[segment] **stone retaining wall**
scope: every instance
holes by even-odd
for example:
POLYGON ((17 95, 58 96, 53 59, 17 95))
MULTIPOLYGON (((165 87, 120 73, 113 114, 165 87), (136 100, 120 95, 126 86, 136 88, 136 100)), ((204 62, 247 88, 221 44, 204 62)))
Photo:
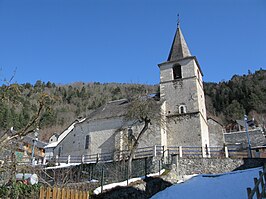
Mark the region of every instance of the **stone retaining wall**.
POLYGON ((177 156, 173 156, 172 159, 172 168, 175 167, 177 172, 177 175, 181 176, 183 175, 200 174, 204 173, 209 174, 221 173, 228 172, 236 170, 247 169, 262 166, 266 163, 266 159, 258 158, 251 158, 240 159, 220 158, 222 159, 214 158, 178 158, 177 156))
POLYGON ((207 158, 203 159, 198 158, 196 159, 179 159, 178 162, 178 167, 177 171, 179 172, 179 175, 186 175, 207 173, 220 173, 229 172, 234 170, 242 165, 243 165, 243 160, 239 159, 217 159, 207 158))

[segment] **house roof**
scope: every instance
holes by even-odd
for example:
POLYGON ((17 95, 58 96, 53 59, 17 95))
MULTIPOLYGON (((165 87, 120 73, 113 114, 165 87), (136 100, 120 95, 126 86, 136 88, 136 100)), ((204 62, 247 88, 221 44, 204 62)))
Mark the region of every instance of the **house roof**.
MULTIPOLYGON (((27 135, 27 136, 24 137, 22 141, 31 145, 33 145, 33 140, 34 142, 35 138, 27 135)), ((41 149, 43 149, 47 144, 48 143, 38 140, 36 140, 35 146, 41 149)))
MULTIPOLYGON (((224 133, 224 136, 225 144, 233 144, 240 143, 244 146, 248 146, 247 134, 246 131, 238 131, 236 132, 224 133)), ((266 145, 266 142, 265 136, 261 128, 256 128, 258 129, 253 129, 248 131, 249 136, 251 145, 253 147, 266 145)))
POLYGON ((214 116, 207 111, 207 120, 209 120, 210 119, 214 121, 223 127, 224 127, 223 123, 221 119, 215 116, 214 116))
POLYGON ((57 146, 69 133, 73 130, 76 124, 81 123, 87 119, 85 118, 79 120, 78 119, 74 122, 64 131, 60 134, 57 141, 55 142, 53 142, 45 146, 44 148, 53 148, 57 146))

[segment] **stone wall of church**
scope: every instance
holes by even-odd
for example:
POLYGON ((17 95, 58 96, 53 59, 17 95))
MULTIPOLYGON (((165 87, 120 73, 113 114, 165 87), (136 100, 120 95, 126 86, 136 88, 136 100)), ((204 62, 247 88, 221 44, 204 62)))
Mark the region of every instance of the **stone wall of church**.
POLYGON ((182 64, 182 79, 173 80, 173 73, 172 69, 173 63, 166 64, 160 67, 161 71, 161 83, 160 85, 161 99, 166 101, 166 114, 173 114, 178 112, 178 107, 181 105, 185 105, 188 112, 194 112, 199 110, 198 93, 198 86, 197 88, 198 81, 196 75, 194 71, 195 67, 193 60, 182 60, 184 67, 182 64))
POLYGON ((121 118, 112 118, 110 119, 104 119, 100 120, 86 121, 82 123, 75 126, 75 127, 64 139, 55 149, 55 154, 58 154, 61 147, 61 155, 85 155, 101 153, 111 152, 115 150, 115 134, 117 129, 121 128, 123 121, 121 118), (88 136, 88 149, 85 149, 86 136, 88 136))
POLYGON ((173 80, 173 73, 172 71, 173 65, 178 63, 179 64, 182 66, 182 78, 187 78, 191 77, 196 76, 195 69, 194 70, 195 65, 195 61, 191 59, 183 59, 176 62, 172 62, 164 63, 159 65, 160 67, 160 82, 165 82, 173 80))
POLYGON ((186 112, 194 112, 199 110, 199 106, 198 99, 196 82, 197 80, 195 76, 193 79, 184 79, 177 80, 163 84, 162 83, 161 88, 165 94, 164 100, 165 98, 166 102, 166 114, 173 114, 178 113, 178 109, 180 105, 184 105, 186 108, 186 112))
MULTIPOLYGON (((75 126, 75 127, 54 150, 55 155, 66 156, 70 155, 73 156, 89 155, 94 154, 109 153, 113 153, 119 150, 126 150, 129 148, 128 135, 128 127, 132 122, 128 124, 122 118, 112 118, 97 120, 90 121, 86 121, 82 123, 75 126), (90 136, 87 139, 89 139, 88 144, 88 149, 85 149, 86 142, 86 136, 90 136)), ((152 146, 155 145, 160 145, 161 136, 160 131, 160 127, 157 125, 151 125, 150 127, 141 138, 139 142, 139 148, 152 146)), ((134 125, 132 128, 134 136, 137 137, 138 133, 141 131, 143 124, 138 125, 134 125)))
POLYGON ((209 144, 209 134, 207 120, 201 115, 203 114, 200 114, 200 118, 201 130, 201 139, 202 143, 201 143, 204 151, 205 151, 205 147, 207 146, 211 146, 209 144))
MULTIPOLYGON (((154 123, 154 124, 149 126, 148 130, 144 133, 139 142, 139 147, 137 148, 150 147, 148 146, 160 145, 161 143, 161 139, 160 126, 158 124, 154 123)), ((143 127, 143 123, 142 125, 135 126, 133 129, 134 136, 137 137, 137 136, 143 127)))
POLYGON ((168 134, 167 136, 168 146, 202 146, 201 131, 200 117, 199 113, 195 114, 190 114, 176 115, 169 117, 168 118, 168 134))
POLYGON ((196 83, 197 88, 197 92, 198 108, 200 109, 198 109, 202 114, 202 115, 204 119, 206 123, 207 121, 207 116, 206 112, 205 97, 203 87, 203 86, 202 82, 198 79, 197 80, 197 85, 196 83))

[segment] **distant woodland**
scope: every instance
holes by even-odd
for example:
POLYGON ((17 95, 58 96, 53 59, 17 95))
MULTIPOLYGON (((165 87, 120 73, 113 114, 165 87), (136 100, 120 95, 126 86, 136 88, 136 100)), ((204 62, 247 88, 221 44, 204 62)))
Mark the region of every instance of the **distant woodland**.
MULTIPOLYGON (((38 108, 38 100, 41 93, 46 93, 50 95, 52 99, 48 108, 43 115, 40 121, 41 137, 42 140, 47 140, 51 134, 55 132, 60 133, 78 117, 84 117, 97 108, 103 105, 109 101, 125 98, 130 98, 134 95, 145 95, 159 92, 159 85, 124 84, 116 83, 101 83, 97 82, 91 83, 84 83, 80 82, 66 85, 57 85, 51 82, 43 82, 39 80, 33 85, 29 83, 21 84, 11 84, 17 87, 18 92, 15 94, 6 90, 6 85, 0 86, 0 92, 5 94, 9 98, 16 100, 16 103, 10 103, 7 101, 0 101, 0 132, 13 126, 15 129, 19 129, 26 125, 38 108)), ((266 70, 261 69, 253 73, 250 72, 246 75, 241 76, 235 75, 230 80, 217 83, 206 82, 204 85, 206 103, 208 114, 218 119, 225 125, 233 122, 237 119, 242 119, 244 114, 249 114, 249 117, 254 117, 257 124, 264 124, 266 117, 266 70)))

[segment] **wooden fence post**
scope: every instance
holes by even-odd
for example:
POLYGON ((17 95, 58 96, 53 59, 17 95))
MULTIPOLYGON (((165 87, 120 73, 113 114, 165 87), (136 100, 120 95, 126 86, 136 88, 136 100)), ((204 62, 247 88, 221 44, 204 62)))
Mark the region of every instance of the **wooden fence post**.
POLYGON ((44 187, 42 185, 40 188, 40 193, 39 197, 40 199, 44 199, 45 193, 44 187))
POLYGON ((62 188, 61 195, 61 199, 66 199, 66 191, 67 193, 66 188, 62 188))
MULTIPOLYGON (((57 189, 57 194, 55 199, 61 199, 62 189, 58 188, 57 189)), ((54 198, 53 197, 53 199, 54 199, 54 198)))
POLYGON ((51 195, 51 188, 49 186, 46 190, 46 198, 49 199, 50 199, 51 195))
POLYGON ((75 190, 75 199, 79 199, 79 191, 77 190, 75 190))
POLYGON ((75 193, 73 189, 71 189, 71 193, 70 196, 71 194, 71 199, 76 199, 74 198, 75 194, 75 193))
POLYGON ((87 191, 83 191, 83 194, 82 199, 88 199, 89 198, 88 195, 87 191))
POLYGON ((70 197, 71 193, 69 188, 68 187, 66 194, 66 199, 70 199, 70 197))
POLYGON ((57 187, 53 187, 52 196, 53 199, 57 198, 58 187, 57 189, 57 187))

